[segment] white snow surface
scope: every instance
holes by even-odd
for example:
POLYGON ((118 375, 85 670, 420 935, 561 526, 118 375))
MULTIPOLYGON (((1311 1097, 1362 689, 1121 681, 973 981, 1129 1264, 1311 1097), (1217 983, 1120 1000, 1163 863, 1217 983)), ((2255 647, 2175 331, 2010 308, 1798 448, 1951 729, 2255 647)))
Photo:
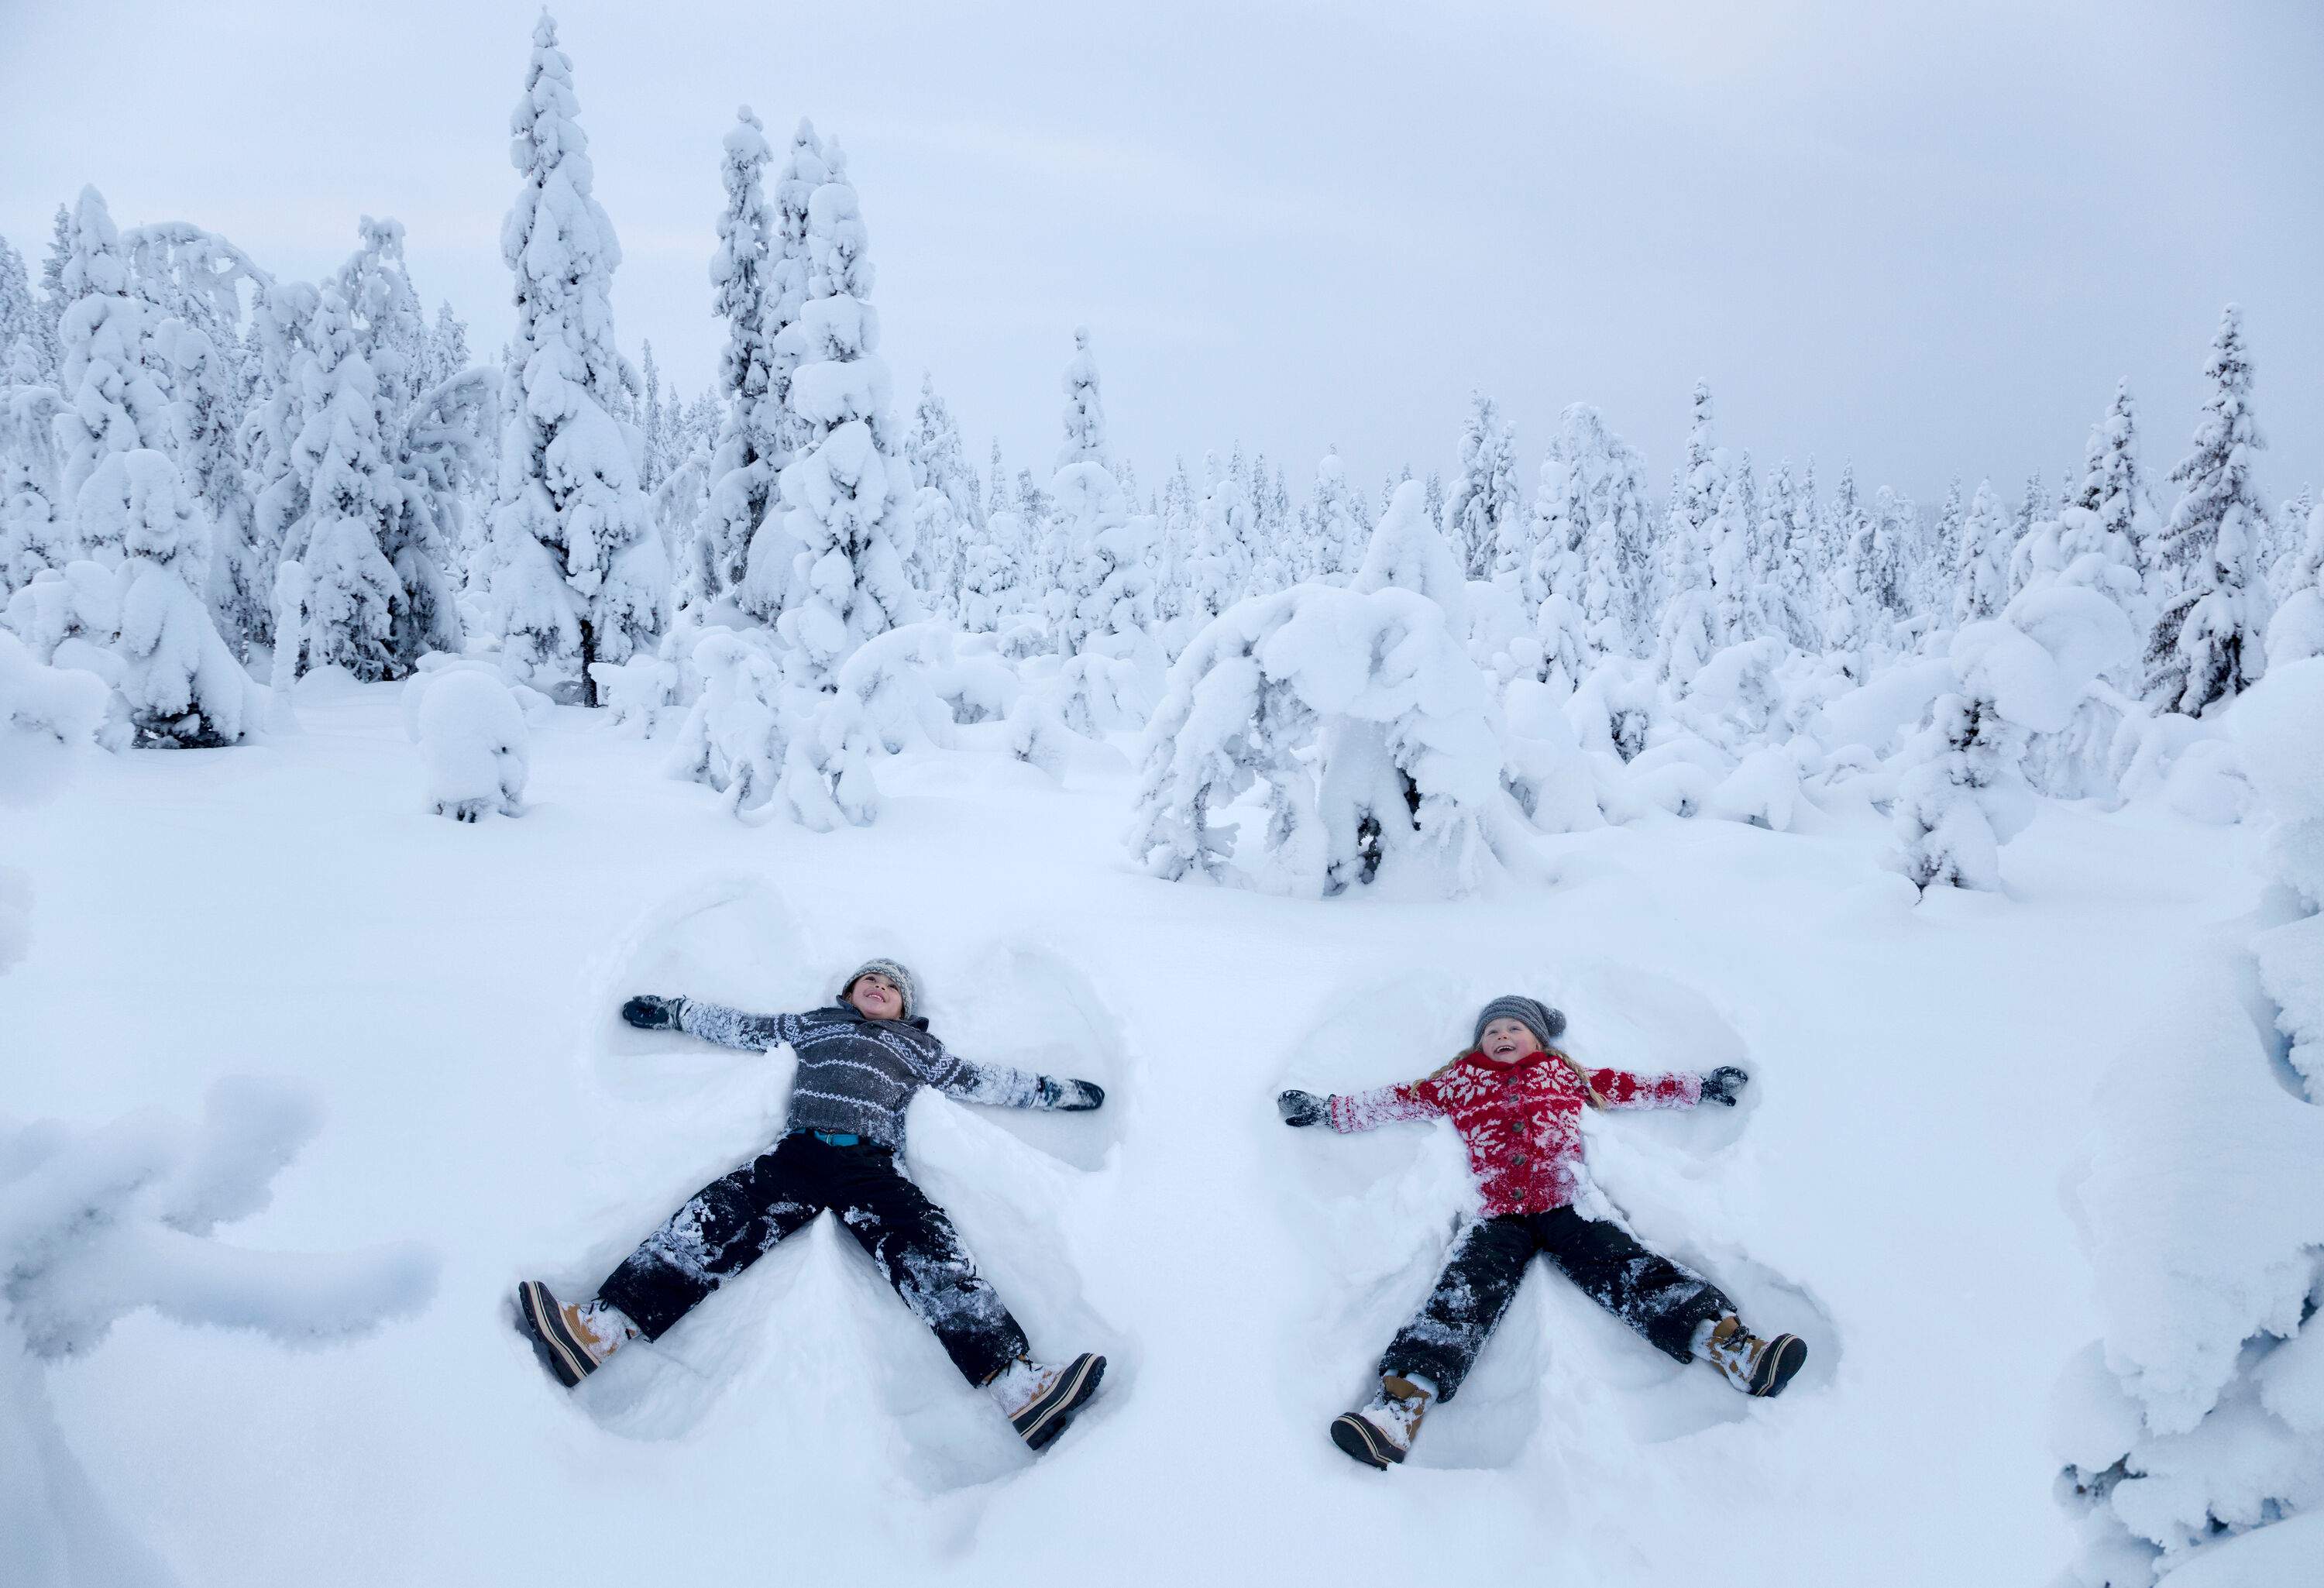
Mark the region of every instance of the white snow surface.
MULTIPOLYGON (((239 749, 87 758, 69 799, 9 815, 0 846, 35 900, 28 956, 0 981, 8 1113, 82 1131, 144 1107, 189 1117, 224 1077, 284 1076, 327 1123, 233 1237, 252 1249, 347 1251, 410 1241, 442 1258, 433 1304, 334 1352, 286 1353, 245 1333, 130 1312, 98 1348, 44 1370, 58 1430, 115 1519, 188 1584, 816 1580, 890 1583, 1315 1581, 1958 1584, 2049 1580, 2075 1547, 2047 1436, 2052 1385, 2108 1320, 2061 1197, 2089 1098, 2160 1030, 2239 1004, 2257 840, 2147 802, 2113 815, 2047 801, 2009 850, 2007 896, 1914 890, 1878 866, 1887 827, 1868 808, 1790 831, 1657 817, 1526 840, 1554 883, 1508 873, 1457 903, 1363 894, 1326 901, 1156 882, 1125 864, 1119 838, 1135 791, 1126 753, 1038 771, 999 746, 920 747, 880 762, 877 827, 746 826, 663 767, 668 749, 566 706, 533 728, 525 819, 456 826, 420 808, 396 690, 319 673, 300 685, 298 731, 239 749), (797 1010, 875 951, 915 967, 936 1029, 962 1054, 1098 1080, 1109 1100, 1096 1114, 1014 1114, 924 1096, 912 1107, 912 1162, 1046 1356, 1105 1352, 1105 1390, 1056 1447, 1032 1459, 826 1219, 572 1396, 553 1386, 510 1327, 505 1294, 525 1274, 584 1290, 687 1194, 761 1147, 779 1127, 788 1063, 621 1026, 619 1000, 647 990, 797 1010), (1484 998, 1520 989, 1564 1008, 1580 1057, 1647 1070, 1748 1067, 1741 1107, 1590 1120, 1593 1201, 1812 1345, 1809 1368, 1783 1399, 1754 1402, 1659 1355, 1538 1264, 1458 1400, 1432 1412, 1409 1464, 1385 1476, 1353 1465, 1324 1436, 1429 1280, 1468 1189, 1451 1131, 1413 1124, 1351 1139, 1281 1127, 1277 1089, 1349 1090, 1425 1073, 1456 1049, 1484 998)), ((2315 1368, 2292 1362, 2275 1392, 2310 1416, 2315 1368)), ((2307 1517, 2236 1546, 2241 1556, 2291 1548, 2307 1517)))

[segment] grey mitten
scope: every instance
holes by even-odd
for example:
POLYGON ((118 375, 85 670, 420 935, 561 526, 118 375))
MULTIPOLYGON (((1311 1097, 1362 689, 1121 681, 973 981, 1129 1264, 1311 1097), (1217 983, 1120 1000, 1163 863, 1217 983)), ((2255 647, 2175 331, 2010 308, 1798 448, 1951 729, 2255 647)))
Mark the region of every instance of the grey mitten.
POLYGON ((1299 1090, 1286 1090, 1277 1099, 1278 1111, 1286 1125, 1296 1127, 1309 1126, 1324 1121, 1328 1115, 1328 1100, 1299 1090))
POLYGON ((1748 1072, 1738 1066, 1724 1066, 1715 1069, 1703 1078, 1701 1095, 1705 1102, 1715 1102, 1731 1107, 1737 1104, 1740 1091, 1748 1080, 1748 1072))

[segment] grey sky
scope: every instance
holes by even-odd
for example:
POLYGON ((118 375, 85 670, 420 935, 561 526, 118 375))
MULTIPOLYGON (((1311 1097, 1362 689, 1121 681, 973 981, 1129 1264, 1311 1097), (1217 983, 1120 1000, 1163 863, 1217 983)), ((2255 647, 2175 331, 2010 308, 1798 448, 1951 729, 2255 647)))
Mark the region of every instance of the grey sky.
MULTIPOLYGON (((613 299, 625 346, 646 339, 685 389, 708 381, 720 329, 707 314, 718 142, 744 101, 779 135, 803 113, 844 144, 865 210, 899 404, 932 369, 980 465, 996 432, 1013 466, 1051 463, 1074 323, 1092 325, 1115 445, 1154 486, 1171 457, 1242 442, 1287 464, 1297 492, 1332 441, 1369 491, 1396 465, 1449 469, 1469 390, 1494 392, 1516 423, 1527 485, 1561 406, 1590 400, 1667 475, 1695 377, 1713 383, 1725 442, 1933 495, 1953 471, 2015 489, 2032 468, 2056 478, 2126 374, 2142 402, 2149 467, 2167 469, 2190 432, 2205 346, 2228 299, 2246 309, 2271 499, 2324 471, 2324 8, 2307 3, 1887 5, 1651 0, 1576 7, 1484 4, 651 7, 572 0, 556 6, 605 205, 625 249, 613 299)), ((281 275, 316 276, 352 249, 359 214, 400 217, 422 295, 455 301, 481 351, 506 333, 497 227, 516 180, 504 153, 535 6, 484 3, 298 7, 0 1, 0 227, 38 267, 56 203, 94 181, 122 224, 182 217, 225 233, 281 275)))

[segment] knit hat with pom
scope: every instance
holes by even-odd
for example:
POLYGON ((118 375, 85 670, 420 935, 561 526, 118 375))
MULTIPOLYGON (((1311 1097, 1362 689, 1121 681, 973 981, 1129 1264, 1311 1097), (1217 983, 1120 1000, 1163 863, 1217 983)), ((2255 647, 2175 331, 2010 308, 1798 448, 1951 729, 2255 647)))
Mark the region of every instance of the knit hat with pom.
POLYGON ((1490 1001, 1477 1016, 1471 1040, 1472 1048, 1480 1043, 1486 1027, 1496 1020, 1506 1018, 1520 1020, 1545 1045, 1554 1040, 1565 1028, 1565 1018, 1561 1011, 1533 999, 1518 995, 1505 995, 1490 1001))
POLYGON ((875 957, 865 962, 849 974, 843 984, 839 997, 844 1002, 857 982, 867 974, 879 974, 893 983, 900 993, 902 1005, 899 1018, 908 1020, 917 1012, 920 1000, 917 982, 911 973, 899 962, 885 957, 875 957))

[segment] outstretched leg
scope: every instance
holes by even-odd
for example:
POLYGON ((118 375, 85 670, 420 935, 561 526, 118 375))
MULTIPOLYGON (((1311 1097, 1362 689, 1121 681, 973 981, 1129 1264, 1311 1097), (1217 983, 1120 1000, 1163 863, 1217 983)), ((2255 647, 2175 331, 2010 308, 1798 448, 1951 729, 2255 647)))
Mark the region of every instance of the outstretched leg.
POLYGON ((1547 1258, 1585 1292, 1675 1361, 1691 1363, 1699 1330, 1735 1312, 1735 1305, 1712 1284, 1644 1247, 1618 1224, 1584 1218, 1569 1206, 1531 1217, 1530 1223, 1547 1258))
POLYGON ((813 1220, 825 1205, 814 1149, 829 1150, 807 1137, 793 1135, 695 1195, 610 1275, 598 1289, 597 1298, 619 1309, 648 1339, 657 1339, 715 1289, 813 1220))
POLYGON ((891 1151, 864 1147, 826 1149, 845 1160, 835 1168, 831 1203, 846 1229, 880 1267, 906 1306, 935 1333, 956 1368, 973 1384, 984 1386, 1029 1349, 1026 1335, 987 1281, 978 1272, 948 1215, 896 1168, 891 1151))
POLYGON ((1436 1399, 1451 1400, 1515 1296, 1536 1247, 1536 1236, 1520 1217, 1502 1217, 1469 1222, 1457 1235, 1429 1297, 1388 1347, 1379 1362, 1380 1375, 1408 1380, 1422 1377, 1432 1383, 1436 1399))

